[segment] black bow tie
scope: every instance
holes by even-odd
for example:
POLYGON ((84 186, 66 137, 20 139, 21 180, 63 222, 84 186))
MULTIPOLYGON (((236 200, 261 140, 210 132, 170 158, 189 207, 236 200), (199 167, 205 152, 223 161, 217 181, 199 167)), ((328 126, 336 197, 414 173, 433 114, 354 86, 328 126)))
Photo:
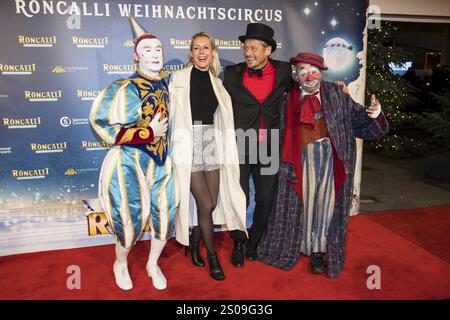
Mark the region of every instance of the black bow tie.
POLYGON ((250 77, 251 75, 251 77, 255 75, 259 76, 257 77, 262 77, 263 71, 263 69, 257 69, 249 68, 248 71, 250 77))

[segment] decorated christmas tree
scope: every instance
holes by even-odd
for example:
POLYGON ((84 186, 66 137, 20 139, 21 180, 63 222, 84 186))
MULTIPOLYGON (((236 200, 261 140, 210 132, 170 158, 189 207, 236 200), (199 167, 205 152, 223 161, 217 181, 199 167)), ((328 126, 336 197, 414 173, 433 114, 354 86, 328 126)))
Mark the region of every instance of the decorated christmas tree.
POLYGON ((412 57, 402 48, 394 44, 394 36, 397 31, 397 27, 388 22, 383 21, 380 28, 369 30, 368 37, 366 97, 366 101, 370 101, 370 94, 375 94, 382 105, 383 110, 386 116, 390 126, 390 132, 384 137, 374 141, 369 141, 365 145, 369 148, 381 154, 394 157, 408 157, 415 154, 419 154, 425 147, 423 143, 405 132, 411 132, 415 125, 414 116, 407 112, 407 106, 416 104, 419 101, 413 96, 417 90, 406 80, 400 76, 392 73, 390 65, 402 66, 408 61, 412 61, 412 57))
POLYGON ((447 88, 438 93, 431 93, 434 104, 433 108, 429 108, 421 115, 417 117, 419 125, 426 131, 431 133, 434 144, 439 146, 446 151, 450 151, 450 89, 447 88))

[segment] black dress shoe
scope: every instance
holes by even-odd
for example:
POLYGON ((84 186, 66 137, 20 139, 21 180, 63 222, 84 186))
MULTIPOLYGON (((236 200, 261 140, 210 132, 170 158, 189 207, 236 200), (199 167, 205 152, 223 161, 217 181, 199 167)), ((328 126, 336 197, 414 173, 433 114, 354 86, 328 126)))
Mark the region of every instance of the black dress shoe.
POLYGON ((244 264, 244 245, 242 241, 236 241, 235 239, 233 250, 232 248, 231 262, 233 266, 238 267, 242 267, 244 264))
POLYGON ((200 254, 199 245, 199 241, 194 241, 192 237, 190 237, 189 242, 189 250, 191 255, 192 261, 192 262, 195 266, 202 267, 206 264, 205 263, 200 254))
POLYGON ((311 262, 311 267, 313 272, 318 274, 322 274, 325 270, 325 267, 322 253, 313 253, 312 259, 311 262))
POLYGON ((222 269, 219 262, 216 252, 210 253, 208 252, 207 256, 210 270, 210 274, 213 279, 220 281, 225 279, 225 277, 222 269))
POLYGON ((245 256, 246 256, 248 260, 253 261, 257 260, 257 251, 256 247, 249 245, 246 249, 245 256))

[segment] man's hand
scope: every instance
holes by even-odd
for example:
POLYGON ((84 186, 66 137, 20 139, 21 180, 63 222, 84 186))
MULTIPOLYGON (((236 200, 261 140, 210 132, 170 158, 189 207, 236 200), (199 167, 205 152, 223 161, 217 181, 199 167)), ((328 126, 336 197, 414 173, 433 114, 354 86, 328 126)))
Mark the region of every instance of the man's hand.
POLYGON ((346 86, 345 82, 337 80, 336 79, 335 83, 340 86, 344 93, 348 95, 349 93, 349 91, 347 85, 346 86))
POLYGON ((371 105, 366 109, 366 113, 367 111, 369 117, 373 118, 377 118, 378 116, 381 112, 381 105, 374 94, 372 94, 371 97, 371 105))
POLYGON ((167 120, 168 122, 168 118, 166 118, 161 121, 159 121, 161 115, 159 112, 158 115, 157 113, 151 122, 150 121, 150 126, 153 131, 153 133, 155 137, 159 136, 163 136, 166 132, 168 127, 167 120))

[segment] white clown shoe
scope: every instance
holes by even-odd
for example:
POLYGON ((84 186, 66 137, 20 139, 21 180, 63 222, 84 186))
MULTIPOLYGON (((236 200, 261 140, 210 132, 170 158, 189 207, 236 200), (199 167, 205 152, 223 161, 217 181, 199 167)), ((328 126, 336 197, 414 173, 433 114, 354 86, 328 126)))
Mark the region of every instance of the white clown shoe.
POLYGON ((123 290, 130 290, 133 288, 133 284, 128 270, 127 264, 120 264, 115 261, 113 267, 113 269, 115 277, 115 281, 118 287, 123 290))
POLYGON ((148 276, 152 279, 152 283, 155 288, 159 290, 163 290, 167 288, 167 281, 159 266, 156 266, 156 269, 152 270, 148 270, 151 268, 147 267, 147 269, 146 267, 148 276))

